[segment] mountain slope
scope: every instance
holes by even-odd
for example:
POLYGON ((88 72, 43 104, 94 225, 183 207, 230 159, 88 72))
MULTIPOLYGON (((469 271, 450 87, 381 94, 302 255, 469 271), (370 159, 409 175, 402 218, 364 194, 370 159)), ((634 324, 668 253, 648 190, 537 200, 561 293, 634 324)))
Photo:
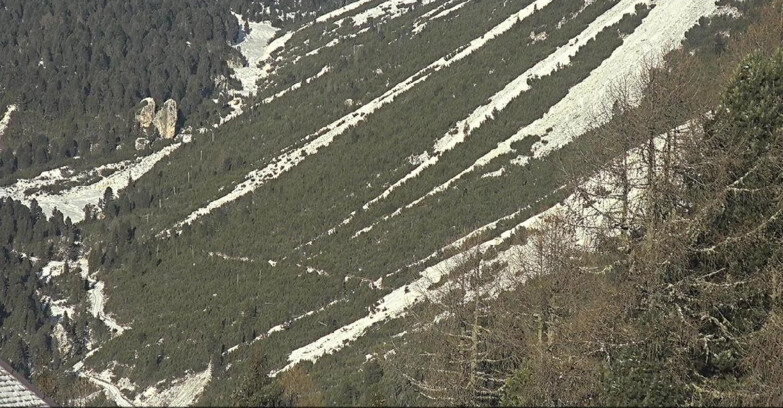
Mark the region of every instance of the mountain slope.
MULTIPOLYGON (((674 58, 684 46, 704 67, 720 60, 711 43, 724 29, 739 32, 752 17, 756 3, 690 0, 566 0, 452 1, 363 0, 342 4, 301 6, 300 16, 319 9, 315 18, 290 18, 275 28, 249 6, 234 4, 221 10, 237 21, 235 41, 223 58, 243 58, 251 64, 219 71, 234 85, 218 92, 210 110, 173 144, 156 142, 151 155, 68 176, 58 170, 2 188, 0 194, 30 203, 34 197, 48 215, 56 207, 80 225, 84 238, 68 253, 53 251, 44 260, 88 264, 84 280, 106 296, 79 298, 79 290, 63 290, 61 304, 102 305, 116 327, 94 314, 102 334, 67 335, 67 341, 89 344, 64 360, 123 402, 143 403, 187 389, 193 392, 166 401, 230 402, 238 380, 259 367, 248 361, 262 351, 265 373, 300 376, 302 363, 326 389, 344 379, 347 387, 363 357, 396 334, 412 330, 406 317, 433 296, 450 292, 450 275, 477 251, 501 265, 540 222, 540 214, 571 195, 576 184, 622 152, 622 144, 598 135, 646 100, 640 93, 621 101, 620 84, 644 82, 650 64, 674 58), (82 206, 88 202, 96 207, 86 218, 82 206)), ((357 403, 336 390, 325 395, 334 404, 357 403)), ((68 273, 53 277, 49 291, 68 285, 68 273)), ((674 129, 680 116, 662 121, 658 126, 674 129)))

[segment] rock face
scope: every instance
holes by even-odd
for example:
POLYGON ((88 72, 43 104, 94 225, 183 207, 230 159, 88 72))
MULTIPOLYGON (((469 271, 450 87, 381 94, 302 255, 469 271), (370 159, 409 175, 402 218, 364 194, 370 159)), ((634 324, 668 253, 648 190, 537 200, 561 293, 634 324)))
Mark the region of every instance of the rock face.
POLYGON ((156 105, 154 99, 149 97, 144 99, 140 102, 141 107, 137 109, 136 119, 142 129, 146 129, 150 127, 153 123, 155 116, 156 105))
POLYGON ((135 141, 135 149, 138 151, 142 150, 148 147, 149 143, 148 139, 144 138, 137 138, 135 141))
POLYGON ((174 138, 176 134, 177 112, 177 102, 169 98, 164 104, 161 110, 156 113, 154 120, 154 125, 161 137, 168 139, 174 138))

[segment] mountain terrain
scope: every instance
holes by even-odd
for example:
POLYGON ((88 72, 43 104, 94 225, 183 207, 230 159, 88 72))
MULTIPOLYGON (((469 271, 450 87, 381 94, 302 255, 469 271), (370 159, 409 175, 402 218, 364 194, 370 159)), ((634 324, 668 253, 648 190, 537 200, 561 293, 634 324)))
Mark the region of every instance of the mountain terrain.
POLYGON ((0 356, 53 400, 66 405, 171 406, 200 405, 773 405, 781 403, 780 326, 780 162, 783 7, 780 2, 755 0, 325 0, 281 2, 252 0, 31 2, 8 0, 0 17, 0 108, 0 356))

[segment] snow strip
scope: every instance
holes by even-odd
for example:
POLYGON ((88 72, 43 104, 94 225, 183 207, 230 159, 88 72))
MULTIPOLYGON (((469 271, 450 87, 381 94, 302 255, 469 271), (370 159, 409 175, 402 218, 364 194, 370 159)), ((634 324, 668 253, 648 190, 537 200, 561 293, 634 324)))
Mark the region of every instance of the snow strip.
MULTIPOLYGON (((622 201, 623 189, 610 166, 599 171, 583 182, 576 191, 560 203, 526 221, 528 228, 539 229, 549 217, 563 217, 573 228, 573 234, 569 239, 568 245, 589 251, 595 248, 597 231, 608 234, 619 233, 620 229, 611 218, 617 218, 622 212, 622 201), (601 190, 601 195, 596 197, 582 192, 601 190)), ((529 277, 520 274, 519 269, 510 267, 516 263, 539 257, 532 240, 520 245, 514 245, 501 252, 489 263, 505 265, 488 284, 470 291, 465 297, 468 301, 478 293, 494 298, 504 291, 510 290, 525 281, 529 277)), ((625 154, 631 188, 628 194, 631 218, 635 219, 643 211, 647 177, 647 164, 645 160, 645 146, 632 149, 625 154)), ((661 157, 665 154, 666 134, 654 138, 656 156, 661 157)), ((691 133, 693 123, 688 123, 668 132, 674 134, 691 133)), ((662 159, 656 160, 656 173, 662 171, 662 159)), ((620 165, 621 157, 614 160, 613 165, 620 165)))
POLYGON ((118 324, 114 318, 106 314, 104 309, 106 298, 103 292, 104 286, 104 282, 100 281, 96 281, 93 288, 88 291, 88 295, 90 303, 90 312, 92 316, 104 322, 105 325, 117 333, 117 335, 121 335, 126 330, 130 327, 125 327, 118 324))
POLYGON ((314 20, 318 23, 324 23, 330 20, 341 16, 359 8, 376 0, 359 0, 333 11, 320 16, 314 20))
POLYGON ((317 79, 327 74, 331 69, 329 65, 326 65, 315 75, 302 81, 295 84, 271 96, 264 99, 262 103, 264 104, 268 104, 290 92, 296 90, 300 88, 304 85, 308 84, 317 79))
POLYGON ((486 173, 481 176, 481 178, 494 178, 501 177, 504 173, 506 169, 504 168, 506 167, 501 167, 501 168, 495 171, 486 173))
POLYGON ((306 139, 316 138, 303 146, 287 152, 277 157, 263 169, 251 171, 244 181, 236 186, 232 192, 209 203, 204 207, 194 211, 184 220, 175 225, 175 229, 179 229, 184 225, 190 224, 200 217, 209 213, 251 192, 301 163, 307 156, 315 154, 322 148, 330 145, 336 137, 351 127, 357 125, 377 110, 393 101, 399 96, 425 80, 431 75, 470 55, 477 50, 483 47, 486 43, 508 31, 518 23, 552 2, 554 0, 536 0, 531 4, 508 18, 480 37, 472 41, 458 52, 441 58, 387 91, 379 97, 347 115, 328 125, 306 139))
MULTIPOLYGON (((535 216, 529 218, 494 238, 473 246, 434 265, 426 268, 420 274, 420 278, 409 284, 396 289, 378 301, 375 308, 366 316, 290 353, 286 367, 270 372, 272 377, 293 367, 301 361, 310 361, 315 362, 322 356, 336 352, 364 335, 371 326, 380 322, 404 316, 409 308, 447 289, 448 285, 434 289, 430 289, 465 261, 469 253, 474 250, 482 253, 505 242, 521 230, 533 227, 554 211, 555 206, 535 216)), ((530 207, 526 207, 479 228, 445 247, 442 251, 461 248, 472 239, 483 232, 496 227, 500 222, 512 219, 530 207)), ((431 255, 410 265, 417 266, 439 255, 438 251, 431 255)))
MULTIPOLYGON (((343 299, 338 299, 316 310, 310 311, 295 317, 285 322, 272 327, 266 332, 261 334, 245 345, 251 345, 259 341, 267 338, 274 333, 281 332, 290 328, 291 324, 304 318, 319 313, 336 304, 345 301, 344 297, 343 299)), ((223 356, 230 354, 236 351, 245 344, 240 343, 226 350, 223 354, 223 356)))
POLYGON ((90 172, 91 174, 100 169, 120 169, 109 176, 89 185, 77 186, 65 191, 54 194, 38 191, 28 195, 25 190, 51 186, 66 179, 65 173, 68 169, 62 168, 45 172, 31 180, 19 180, 14 185, 0 188, 0 198, 10 197, 29 206, 32 200, 36 200, 47 218, 51 216, 55 208, 62 212, 65 218, 70 217, 72 222, 77 223, 84 220, 84 207, 89 204, 96 206, 102 197, 107 187, 111 187, 115 194, 128 186, 130 180, 137 180, 153 168, 155 164, 181 146, 181 142, 168 146, 150 155, 132 162, 123 162, 105 166, 90 172))
POLYGON ((8 108, 3 117, 0 121, 0 136, 1 138, 7 128, 10 123, 11 116, 13 112, 17 110, 17 106, 12 104, 8 106, 8 108))
MULTIPOLYGON (((374 21, 387 21, 401 16, 410 10, 412 6, 416 5, 420 0, 388 0, 380 4, 355 15, 352 18, 353 25, 357 27, 364 25, 371 19, 374 21)), ((432 2, 434 0, 426 0, 421 2, 421 5, 426 5, 432 2)))
MULTIPOLYGON (((370 327, 380 322, 404 316, 409 308, 436 294, 440 289, 433 289, 432 286, 438 283, 467 258, 467 253, 460 253, 425 269, 421 273, 419 279, 407 285, 396 289, 378 301, 375 308, 366 316, 290 353, 288 359, 288 364, 282 368, 271 372, 272 377, 293 367, 301 361, 310 361, 315 362, 321 357, 338 351, 364 335, 370 327)), ((483 252, 492 247, 497 246, 509 238, 518 229, 527 224, 523 223, 518 226, 506 232, 473 248, 483 252)))
MULTIPOLYGON (((505 242, 518 232, 527 229, 539 229, 547 218, 573 211, 579 213, 577 218, 584 221, 575 231, 575 245, 590 246, 593 229, 603 226, 605 214, 618 211, 620 201, 611 195, 590 203, 577 191, 568 196, 565 200, 527 219, 496 237, 466 250, 423 270, 419 279, 410 284, 395 290, 380 300, 374 310, 366 316, 290 353, 287 365, 281 369, 271 372, 269 376, 274 376, 293 367, 301 361, 316 361, 321 357, 338 351, 365 334, 373 324, 404 316, 408 308, 427 299, 436 298, 451 289, 451 282, 436 288, 431 287, 446 277, 474 251, 482 253, 505 242)), ((525 279, 506 266, 491 283, 474 291, 496 296, 501 291, 510 289, 525 279)), ((646 168, 643 158, 643 148, 636 148, 628 152, 627 160, 631 167, 631 178, 637 186, 646 180, 646 168)), ((530 244, 514 245, 500 253, 492 263, 504 262, 508 264, 518 259, 521 254, 529 253, 532 249, 530 244)), ((460 248, 470 239, 495 226, 501 221, 513 218, 523 210, 518 211, 482 227, 451 244, 445 248, 460 248)), ((607 185, 607 181, 611 176, 611 169, 598 172, 581 185, 587 188, 607 185)), ((635 206, 639 205, 642 188, 634 187, 631 199, 635 206)), ((655 139, 658 155, 663 151, 664 134, 655 139)), ((672 130, 676 133, 689 131, 690 125, 684 125, 672 130)), ((413 265, 418 265, 433 257, 429 256, 413 265)))
POLYGON ((424 31, 424 30, 430 22, 446 17, 465 6, 469 2, 466 0, 455 5, 448 7, 454 3, 454 0, 451 0, 424 14, 415 22, 412 31, 413 35, 417 35, 424 31))
MULTIPOLYGON (((700 18, 711 15, 718 9, 713 0, 659 0, 639 27, 624 40, 623 44, 582 82, 571 89, 565 98, 552 107, 543 117, 525 127, 480 158, 472 165, 454 177, 405 207, 410 208, 431 196, 444 191, 464 176, 489 163, 496 158, 514 152, 510 145, 531 135, 539 135, 543 138, 533 146, 533 158, 543 157, 565 145, 575 138, 609 121, 611 117, 596 110, 612 103, 612 88, 619 78, 637 79, 643 72, 643 60, 659 60, 668 52, 678 47, 686 32, 696 24, 700 18)), ((517 162, 525 165, 529 158, 522 156, 517 162)), ((636 101, 641 96, 633 95, 636 101)))
POLYGON ((362 209, 366 210, 372 205, 387 198, 395 190, 410 180, 418 176, 426 169, 437 164, 444 153, 453 149, 458 145, 464 142, 472 132, 494 117, 494 113, 502 111, 515 99, 532 88, 528 83, 531 79, 549 75, 556 71, 562 66, 569 65, 572 59, 583 45, 594 38, 605 29, 619 22, 627 13, 633 13, 637 4, 648 3, 653 0, 623 0, 593 21, 582 33, 570 40, 568 44, 560 47, 544 59, 509 83, 500 91, 491 97, 488 103, 477 108, 465 119, 458 122, 454 128, 443 136, 435 143, 432 154, 414 169, 388 188, 379 196, 365 204, 362 209))

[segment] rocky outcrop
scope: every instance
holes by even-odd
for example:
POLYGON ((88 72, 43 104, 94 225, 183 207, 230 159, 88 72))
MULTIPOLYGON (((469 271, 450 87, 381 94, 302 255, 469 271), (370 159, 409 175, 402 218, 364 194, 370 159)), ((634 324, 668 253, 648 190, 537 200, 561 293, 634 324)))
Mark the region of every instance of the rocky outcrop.
POLYGON ((161 110, 156 113, 154 120, 154 125, 161 137, 168 139, 174 138, 176 134, 177 112, 177 102, 169 98, 164 104, 161 110))
POLYGON ((156 105, 153 98, 148 97, 144 99, 140 102, 140 107, 137 108, 136 115, 136 119, 142 129, 146 129, 150 127, 153 123, 155 116, 156 105))
POLYGON ((138 151, 146 149, 149 145, 149 140, 145 138, 137 138, 135 141, 135 149, 138 151))

